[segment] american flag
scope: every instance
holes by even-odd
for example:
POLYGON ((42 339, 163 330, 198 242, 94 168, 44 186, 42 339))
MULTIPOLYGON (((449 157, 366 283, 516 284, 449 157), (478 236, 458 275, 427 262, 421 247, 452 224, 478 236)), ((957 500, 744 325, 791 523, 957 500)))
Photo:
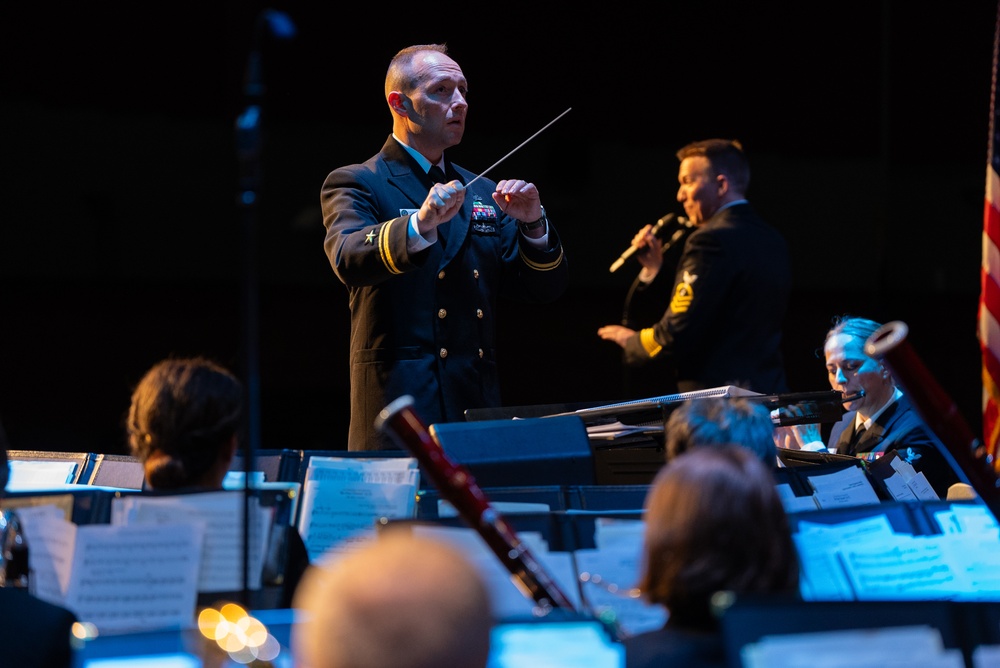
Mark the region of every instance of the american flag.
POLYGON ((981 287, 978 320, 979 341, 981 346, 983 391, 982 398, 984 443, 996 470, 1000 471, 1000 457, 997 449, 1000 438, 1000 322, 1000 216, 1000 125, 997 121, 998 59, 1000 52, 1000 2, 998 2, 997 22, 995 27, 989 124, 989 139, 984 210, 984 225, 982 242, 981 287))

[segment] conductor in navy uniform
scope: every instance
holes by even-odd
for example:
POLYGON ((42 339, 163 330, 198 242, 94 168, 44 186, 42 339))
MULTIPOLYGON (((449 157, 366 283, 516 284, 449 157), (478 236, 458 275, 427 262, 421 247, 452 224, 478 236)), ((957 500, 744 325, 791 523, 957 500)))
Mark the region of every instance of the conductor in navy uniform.
POLYGON ((394 128, 379 153, 363 163, 337 168, 328 175, 321 189, 326 253, 336 276, 348 288, 351 313, 350 362, 351 410, 348 446, 350 450, 395 449, 394 443, 374 429, 375 418, 387 404, 406 393, 415 397, 415 410, 430 423, 464 421, 466 409, 501 406, 496 344, 497 299, 502 298, 543 304, 557 299, 567 287, 568 265, 557 231, 547 220, 536 185, 519 179, 490 182, 446 160, 445 151, 461 142, 468 113, 468 84, 460 66, 448 54, 445 45, 417 45, 400 50, 389 64, 384 92, 394 128))

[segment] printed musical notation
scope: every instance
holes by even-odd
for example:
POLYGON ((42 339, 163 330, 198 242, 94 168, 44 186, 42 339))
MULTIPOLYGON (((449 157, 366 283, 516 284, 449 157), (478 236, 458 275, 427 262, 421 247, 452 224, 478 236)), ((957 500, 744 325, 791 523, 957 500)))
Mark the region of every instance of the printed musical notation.
POLYGON ((257 498, 246 499, 240 491, 223 491, 158 496, 128 495, 112 500, 111 524, 77 525, 67 520, 61 507, 41 505, 18 508, 30 547, 31 585, 36 596, 73 610, 81 620, 95 624, 101 634, 193 626, 198 593, 237 591, 243 589, 243 504, 249 508, 249 588, 260 589, 267 542, 275 509, 261 506, 257 498))
POLYGON ((808 600, 894 600, 917 599, 944 600, 997 600, 1000 596, 1000 577, 995 568, 996 545, 1000 537, 1000 530, 985 507, 956 505, 939 515, 938 522, 947 530, 944 534, 916 535, 895 532, 885 514, 832 525, 801 521, 795 537, 802 569, 801 595, 808 600))
POLYGON ((40 506, 28 509, 22 518, 30 547, 29 557, 33 589, 36 596, 72 610, 81 620, 93 623, 104 634, 172 627, 181 628, 191 626, 196 602, 200 554, 205 535, 205 524, 198 522, 175 522, 156 525, 94 525, 78 526, 64 519, 57 508, 40 506))
POLYGON ((252 497, 246 500, 241 492, 225 490, 212 492, 151 497, 135 495, 115 499, 112 508, 111 524, 148 525, 159 525, 180 521, 204 524, 205 540, 201 551, 198 586, 198 592, 224 592, 241 590, 243 586, 243 508, 247 500, 249 509, 249 589, 260 589, 267 541, 272 517, 272 509, 262 508, 258 499, 252 497))
POLYGON ((303 488, 299 529, 311 560, 317 560, 327 552, 348 550, 373 535, 378 518, 412 518, 415 513, 416 495, 419 483, 419 469, 415 458, 358 458, 312 457, 308 466, 303 488))

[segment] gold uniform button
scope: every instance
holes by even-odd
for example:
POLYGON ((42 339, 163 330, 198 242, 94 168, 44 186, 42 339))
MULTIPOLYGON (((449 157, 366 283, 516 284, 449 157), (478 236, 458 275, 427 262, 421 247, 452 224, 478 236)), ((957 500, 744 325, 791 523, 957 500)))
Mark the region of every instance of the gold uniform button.
POLYGON ((446 309, 442 308, 438 310, 438 315, 439 319, 443 319, 447 316, 447 312, 446 309))
POLYGON ((478 351, 479 357, 482 358, 484 357, 484 353, 483 349, 480 348, 478 351))
POLYGON ((473 274, 475 279, 478 279, 480 276, 478 269, 474 269, 473 274))
POLYGON ((448 354, 448 352, 446 348, 441 348, 439 354, 441 358, 446 358, 448 354))
POLYGON ((445 277, 445 271, 443 270, 439 272, 438 277, 439 279, 443 280, 445 277))
POLYGON ((476 312, 477 318, 482 319, 484 316, 483 310, 478 308, 476 312))

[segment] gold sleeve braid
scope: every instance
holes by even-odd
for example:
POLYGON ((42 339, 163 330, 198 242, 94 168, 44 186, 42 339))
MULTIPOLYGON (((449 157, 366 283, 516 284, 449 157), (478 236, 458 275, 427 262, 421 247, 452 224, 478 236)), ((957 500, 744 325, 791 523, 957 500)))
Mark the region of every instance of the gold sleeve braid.
POLYGON ((558 267, 562 261, 564 254, 562 248, 560 248, 560 252, 557 258, 551 262, 541 263, 535 262, 528 258, 519 247, 518 251, 521 258, 528 267, 537 271, 549 271, 558 267))
POLYGON ((662 351, 662 346, 656 341, 653 328, 647 328, 640 331, 640 341, 642 345, 651 358, 656 356, 662 351))
POLYGON ((403 272, 398 268, 392 256, 389 241, 390 236, 389 231, 395 220, 390 220, 382 225, 379 229, 378 238, 378 245, 380 256, 384 264, 391 274, 399 274, 403 272))

